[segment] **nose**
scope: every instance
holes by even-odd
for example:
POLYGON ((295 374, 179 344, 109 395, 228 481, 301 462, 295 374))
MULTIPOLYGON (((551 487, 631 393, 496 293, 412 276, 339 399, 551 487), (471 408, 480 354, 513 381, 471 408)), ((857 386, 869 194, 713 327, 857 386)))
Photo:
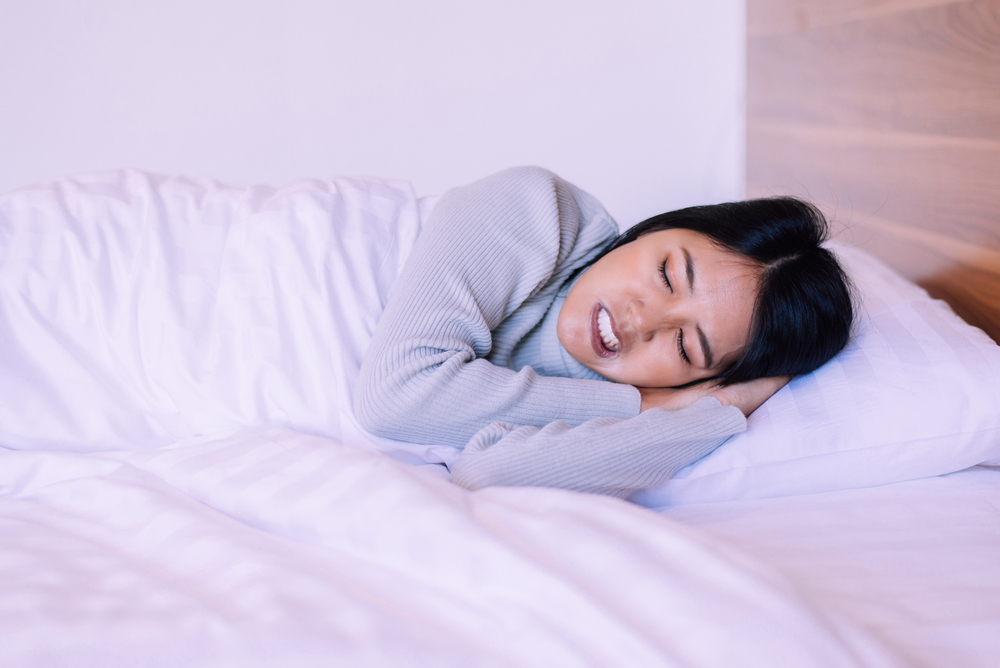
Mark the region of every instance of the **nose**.
POLYGON ((630 305, 631 327, 641 341, 648 341, 655 337, 657 333, 676 327, 680 316, 677 305, 672 299, 665 297, 660 299, 638 298, 634 299, 630 305))

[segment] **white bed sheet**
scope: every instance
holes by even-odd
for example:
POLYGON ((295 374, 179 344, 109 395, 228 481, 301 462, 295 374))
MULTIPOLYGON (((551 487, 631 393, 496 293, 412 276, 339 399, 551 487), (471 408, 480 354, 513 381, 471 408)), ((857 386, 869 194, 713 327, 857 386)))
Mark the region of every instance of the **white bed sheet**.
POLYGON ((664 510, 662 514, 751 555, 784 573, 815 605, 852 619, 915 666, 941 668, 994 668, 1000 664, 1000 468, 975 467, 950 475, 872 488, 773 499, 679 506, 664 510))
POLYGON ((0 451, 0 666, 379 666, 731 666, 902 666, 848 620, 816 609, 774 571, 655 513, 620 500, 549 489, 498 488, 469 493, 430 471, 402 463, 380 453, 274 427, 243 430, 151 450, 85 454, 35 451, 0 451))

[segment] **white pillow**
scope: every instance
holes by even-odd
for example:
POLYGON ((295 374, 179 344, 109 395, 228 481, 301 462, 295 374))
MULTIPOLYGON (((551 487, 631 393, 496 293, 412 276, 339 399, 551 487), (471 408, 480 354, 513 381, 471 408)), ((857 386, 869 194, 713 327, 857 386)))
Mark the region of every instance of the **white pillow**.
POLYGON ((729 440, 716 451, 687 468, 660 487, 640 493, 632 499, 648 507, 792 495, 873 486, 949 473, 983 463, 1000 464, 1000 349, 984 332, 965 323, 948 307, 861 250, 830 243, 847 268, 863 298, 863 311, 854 340, 843 352, 815 372, 795 379, 750 416, 748 431, 729 440))

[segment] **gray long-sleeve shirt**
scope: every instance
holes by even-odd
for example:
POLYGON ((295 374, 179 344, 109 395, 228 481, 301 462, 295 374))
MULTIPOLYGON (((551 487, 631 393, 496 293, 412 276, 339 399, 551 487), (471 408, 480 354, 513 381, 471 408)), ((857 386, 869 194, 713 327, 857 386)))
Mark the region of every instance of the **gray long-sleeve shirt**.
POLYGON ((489 485, 545 485, 621 496, 658 484, 747 426, 741 411, 708 398, 681 412, 652 409, 640 413, 640 394, 633 386, 607 382, 568 356, 555 335, 555 319, 573 279, 617 236, 616 224, 594 198, 551 173, 537 168, 514 168, 445 194, 435 207, 398 280, 366 353, 355 394, 355 411, 362 424, 378 435, 414 442, 465 445, 451 472, 456 482, 472 489, 489 485))

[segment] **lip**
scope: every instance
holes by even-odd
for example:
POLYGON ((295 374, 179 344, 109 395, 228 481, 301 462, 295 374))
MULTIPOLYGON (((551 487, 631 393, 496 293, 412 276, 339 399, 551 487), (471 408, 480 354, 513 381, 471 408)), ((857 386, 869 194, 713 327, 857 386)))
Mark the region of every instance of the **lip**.
POLYGON ((610 311, 605 308, 602 304, 598 303, 593 307, 590 321, 591 327, 591 341, 595 354, 601 357, 609 358, 616 356, 622 347, 619 342, 619 350, 611 350, 606 347, 600 334, 598 322, 598 317, 601 309, 603 308, 607 311, 611 325, 612 331, 620 343, 621 339, 616 328, 614 319, 610 311))

